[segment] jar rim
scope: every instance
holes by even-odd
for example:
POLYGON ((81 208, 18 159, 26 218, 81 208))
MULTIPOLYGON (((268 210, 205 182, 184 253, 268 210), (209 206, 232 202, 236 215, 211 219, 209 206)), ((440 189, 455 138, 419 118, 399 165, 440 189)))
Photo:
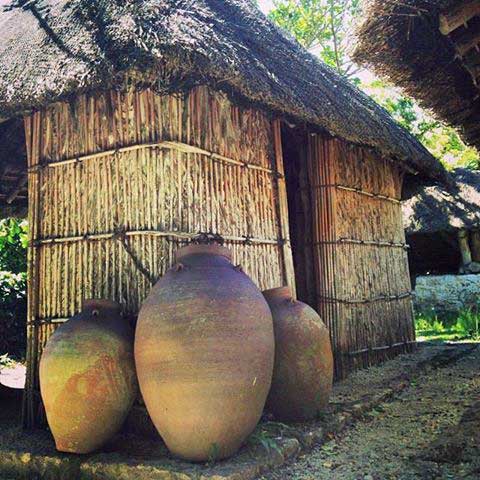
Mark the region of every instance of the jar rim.
POLYGON ((266 299, 285 298, 293 298, 292 291, 290 287, 291 286, 281 286, 283 287, 278 287, 266 290, 262 292, 264 296, 266 299))
POLYGON ((181 248, 175 252, 175 257, 176 261, 180 261, 183 258, 190 255, 202 254, 206 254, 222 256, 226 258, 230 261, 232 260, 232 254, 231 250, 224 246, 217 244, 190 244, 181 248))
POLYGON ((120 303, 109 299, 105 299, 85 298, 82 303, 82 310, 90 308, 98 308, 111 309, 120 311, 122 307, 120 303))

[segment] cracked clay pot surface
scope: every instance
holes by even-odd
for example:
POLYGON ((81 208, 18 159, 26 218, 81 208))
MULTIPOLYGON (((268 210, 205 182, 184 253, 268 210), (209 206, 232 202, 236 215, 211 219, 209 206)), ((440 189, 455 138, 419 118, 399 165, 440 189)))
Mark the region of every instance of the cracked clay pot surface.
POLYGON ((138 393, 133 353, 133 332, 126 319, 121 317, 121 307, 118 303, 107 300, 85 300, 82 311, 60 326, 48 340, 40 361, 40 387, 48 422, 59 451, 74 453, 89 453, 98 449, 120 429, 138 393))
POLYGON ((275 337, 275 361, 272 385, 267 402, 267 408, 279 421, 305 421, 313 418, 327 406, 332 389, 333 375, 333 358, 329 334, 328 330, 317 313, 309 306, 299 301, 293 300, 289 287, 282 287, 263 292, 272 312, 275 337))
POLYGON ((259 421, 271 383, 274 355, 274 342, 271 312, 260 291, 246 274, 232 264, 230 250, 219 245, 189 245, 176 252, 176 264, 157 283, 142 306, 138 320, 135 342, 135 356, 141 391, 148 411, 155 425, 170 451, 176 456, 192 461, 224 458, 231 455, 240 447, 259 421))

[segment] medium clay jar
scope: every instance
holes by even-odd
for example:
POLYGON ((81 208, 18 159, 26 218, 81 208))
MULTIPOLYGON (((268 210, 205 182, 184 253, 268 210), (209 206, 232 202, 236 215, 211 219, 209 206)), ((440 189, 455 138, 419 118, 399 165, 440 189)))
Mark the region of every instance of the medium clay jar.
POLYGON ((49 425, 59 451, 84 454, 97 450, 120 429, 138 393, 133 354, 133 332, 126 319, 122 318, 120 304, 107 300, 85 300, 81 312, 59 327, 48 341, 40 360, 40 387, 49 425))
POLYGON ((230 251, 221 245, 189 245, 176 252, 176 264, 157 283, 142 306, 138 320, 135 341, 135 357, 140 387, 148 412, 170 451, 176 456, 192 461, 224 458, 234 453, 254 429, 262 413, 271 382, 274 356, 274 339, 271 313, 264 297, 248 276, 232 264, 230 251))
POLYGON ((275 418, 282 421, 305 421, 313 418, 327 406, 332 387, 333 375, 333 358, 328 330, 321 320, 318 314, 309 306, 299 301, 294 300, 288 286, 265 291, 264 295, 271 309, 273 317, 275 338, 275 361, 272 385, 267 402, 267 410, 274 414, 275 418))

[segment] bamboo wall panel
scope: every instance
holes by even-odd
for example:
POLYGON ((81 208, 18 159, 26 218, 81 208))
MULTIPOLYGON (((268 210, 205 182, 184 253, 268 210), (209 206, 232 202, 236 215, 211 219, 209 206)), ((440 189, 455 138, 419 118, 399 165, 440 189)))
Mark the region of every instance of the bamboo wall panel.
POLYGON ((337 377, 344 377, 350 370, 370 365, 403 351, 411 350, 414 339, 410 280, 400 203, 403 174, 393 163, 379 158, 366 150, 335 139, 327 139, 319 135, 309 135, 305 168, 307 175, 304 187, 310 191, 309 201, 312 225, 312 246, 304 245, 313 251, 317 298, 315 302, 318 310, 330 329, 335 355, 337 377))
POLYGON ((35 419, 35 393, 38 389, 37 363, 45 343, 58 324, 79 311, 83 298, 109 298, 121 302, 129 314, 136 314, 155 280, 170 267, 175 251, 195 234, 209 232, 221 235, 232 250, 234 258, 263 290, 288 283, 294 288, 293 271, 288 233, 288 213, 283 205, 286 199, 281 152, 276 146, 279 125, 259 111, 238 108, 221 94, 199 86, 187 96, 159 96, 149 90, 127 93, 109 92, 80 96, 71 103, 57 103, 25 119, 29 155, 31 244, 29 271, 30 282, 28 378, 25 410, 27 426, 35 419))

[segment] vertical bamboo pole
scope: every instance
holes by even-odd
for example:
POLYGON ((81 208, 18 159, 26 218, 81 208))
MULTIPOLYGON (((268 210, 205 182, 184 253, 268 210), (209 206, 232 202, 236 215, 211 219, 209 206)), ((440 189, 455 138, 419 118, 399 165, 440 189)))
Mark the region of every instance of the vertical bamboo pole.
POLYGON ((288 211, 288 204, 283 161, 283 153, 281 133, 281 121, 277 119, 273 121, 273 134, 275 161, 275 170, 277 174, 277 189, 278 219, 280 235, 282 242, 281 250, 284 275, 284 283, 290 287, 294 296, 296 296, 295 275, 290 239, 288 211))
MULTIPOLYGON (((28 182, 29 200, 29 244, 28 251, 27 284, 28 299, 27 314, 27 372, 22 409, 22 423, 25 428, 32 428, 34 424, 38 402, 38 346, 39 336, 38 297, 40 288, 39 281, 39 256, 38 247, 34 244, 37 238, 40 225, 41 196, 40 192, 41 182, 41 170, 30 170, 28 182)), ((37 166, 39 161, 41 113, 35 113, 25 118, 24 123, 27 146, 27 164, 29 168, 37 166)))

